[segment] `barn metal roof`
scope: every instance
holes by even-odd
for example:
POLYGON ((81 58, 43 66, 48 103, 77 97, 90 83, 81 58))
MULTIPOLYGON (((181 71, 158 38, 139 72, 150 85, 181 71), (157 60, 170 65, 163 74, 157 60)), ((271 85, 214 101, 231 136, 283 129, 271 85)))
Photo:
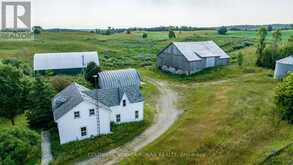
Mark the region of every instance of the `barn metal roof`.
POLYGON ((287 57, 279 60, 277 62, 279 63, 292 65, 291 64, 293 65, 293 55, 291 55, 287 57))
POLYGON ((106 71, 100 72, 99 75, 99 87, 103 89, 108 88, 114 88, 130 86, 136 85, 139 86, 141 85, 141 78, 138 72, 134 69, 124 69, 124 70, 106 71))
POLYGON ((98 52, 68 52, 66 53, 45 53, 35 54, 34 57, 34 69, 35 71, 44 70, 64 69, 83 68, 85 68, 89 62, 95 62, 98 66, 99 64, 98 52))
POLYGON ((173 42, 173 43, 178 49, 186 58, 189 61, 194 61, 201 60, 201 58, 210 57, 231 58, 230 57, 230 56, 225 53, 214 41, 205 41, 201 42, 173 42))

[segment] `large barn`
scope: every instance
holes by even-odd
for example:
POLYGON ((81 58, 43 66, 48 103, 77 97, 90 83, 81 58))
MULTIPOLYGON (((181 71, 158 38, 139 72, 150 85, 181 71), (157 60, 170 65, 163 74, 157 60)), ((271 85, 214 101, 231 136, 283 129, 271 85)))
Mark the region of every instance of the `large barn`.
POLYGON ((173 73, 178 74, 184 74, 189 75, 200 71, 204 69, 221 65, 227 65, 229 62, 230 56, 225 53, 215 42, 211 41, 206 41, 202 42, 174 42, 170 44, 159 53, 157 57, 157 64, 160 69, 173 73))
POLYGON ((69 74, 76 74, 81 73, 84 68, 86 68, 87 64, 91 62, 95 62, 98 66, 99 64, 98 52, 69 52, 67 53, 45 53, 35 54, 34 57, 34 71, 40 73, 48 71, 53 71, 54 73, 69 74))

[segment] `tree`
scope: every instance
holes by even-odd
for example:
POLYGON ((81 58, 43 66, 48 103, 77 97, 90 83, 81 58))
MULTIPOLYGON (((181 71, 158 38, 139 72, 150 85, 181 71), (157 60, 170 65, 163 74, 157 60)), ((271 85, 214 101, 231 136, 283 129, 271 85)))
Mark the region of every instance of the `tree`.
POLYGON ((275 31, 274 31, 272 35, 273 37, 273 47, 274 51, 277 51, 279 44, 282 40, 282 34, 280 30, 279 29, 275 31))
POLYGON ((142 38, 147 38, 148 36, 148 34, 147 33, 143 33, 142 38))
POLYGON ((218 34, 223 35, 225 35, 227 32, 228 31, 226 27, 221 27, 217 30, 218 34))
POLYGON ((29 90, 31 85, 29 77, 25 76, 21 70, 10 65, 0 64, 0 116, 1 116, 11 120, 12 125, 16 125, 15 124, 14 120, 17 115, 23 113, 26 107, 28 102, 27 101, 29 90))
POLYGON ((48 128, 49 126, 53 121, 53 116, 51 108, 51 100, 54 95, 54 91, 51 85, 48 81, 43 78, 39 76, 37 76, 29 95, 29 99, 30 107, 26 113, 26 117, 27 117, 30 127, 35 128, 48 128))
POLYGON ((131 34, 131 30, 129 29, 127 29, 126 32, 126 34, 131 34))
POLYGON ((243 64, 243 55, 240 51, 237 56, 237 62, 239 66, 242 66, 243 64))
POLYGON ((95 83, 95 78, 92 76, 97 75, 97 73, 101 72, 101 68, 98 66, 97 65, 95 62, 90 62, 90 64, 89 62, 85 71, 85 79, 90 82, 94 85, 95 83))
POLYGON ((272 25, 268 25, 267 30, 268 31, 270 32, 273 31, 273 26, 272 25))
POLYGON ((257 48, 257 55, 258 55, 256 64, 259 66, 261 66, 263 61, 263 52, 266 46, 265 40, 266 40, 267 33, 267 29, 263 27, 258 31, 257 48))
POLYGON ((169 30, 169 35, 168 33, 169 39, 176 38, 176 35, 174 31, 173 30, 169 30))
POLYGON ((30 66, 26 63, 24 63, 24 62, 17 59, 12 58, 10 59, 6 59, 2 60, 2 63, 5 64, 10 65, 19 69, 22 70, 25 75, 31 76, 33 73, 33 72, 30 66))
POLYGON ((41 26, 34 26, 32 29, 33 33, 37 35, 41 33, 42 29, 43 30, 41 26))
POLYGON ((281 116, 281 118, 288 121, 288 123, 293 124, 293 73, 290 73, 277 88, 275 100, 276 100, 277 109, 281 116))
POLYGON ((51 82, 52 85, 54 89, 58 92, 62 91, 64 89, 69 85, 70 85, 71 82, 67 79, 62 76, 57 75, 57 76, 52 77, 50 78, 51 82))
POLYGON ((39 135, 35 132, 31 130, 23 128, 13 127, 15 128, 3 129, 1 130, 0 135, 0 164, 2 165, 6 165, 4 164, 10 165, 27 164, 29 160, 29 158, 34 157, 39 154, 38 153, 38 144, 40 143, 39 139, 39 135))

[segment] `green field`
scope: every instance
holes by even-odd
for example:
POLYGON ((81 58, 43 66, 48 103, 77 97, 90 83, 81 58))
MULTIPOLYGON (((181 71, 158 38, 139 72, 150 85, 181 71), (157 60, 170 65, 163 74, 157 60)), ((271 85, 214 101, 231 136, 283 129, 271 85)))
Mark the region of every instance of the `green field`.
MULTIPOLYGON (((139 155, 123 161, 123 164, 221 164, 225 165, 232 164, 258 164, 262 162, 275 151, 279 150, 293 142, 293 126, 281 121, 274 111, 274 90, 279 83, 272 78, 273 71, 256 67, 255 43, 256 35, 255 31, 228 32, 227 35, 219 35, 214 31, 197 31, 193 32, 176 32, 177 38, 173 40, 168 39, 168 32, 150 32, 147 39, 142 39, 142 32, 133 32, 129 34, 98 35, 91 33, 41 33, 35 41, 17 42, 0 41, 0 58, 17 58, 32 64, 33 54, 43 52, 98 51, 103 69, 116 69, 132 67, 138 68, 142 75, 168 82, 181 96, 177 106, 183 110, 183 114, 171 129, 161 137, 141 151, 139 155), (202 41, 213 40, 221 46, 232 57, 230 65, 206 70, 189 77, 179 76, 163 73, 155 68, 156 54, 169 43, 173 41, 202 41), (242 51, 244 55, 244 63, 242 67, 236 66, 236 55, 242 51)), ((78 150, 73 149, 77 145, 68 145, 63 148, 57 145, 55 136, 53 149, 56 159, 55 163, 59 164, 64 161, 78 160, 84 158, 88 152, 93 152, 96 148, 85 147, 78 150)), ((265 162, 266 165, 275 162, 285 164, 292 160, 292 149, 288 148, 265 162)), ((116 136, 105 138, 109 146, 96 151, 105 151, 122 144, 110 140, 122 138, 116 136)), ((293 30, 283 31, 283 42, 293 35, 293 30)), ((156 97, 150 97, 146 107, 152 109, 153 102, 156 97)), ((81 77, 73 77, 69 76, 67 80, 74 81, 79 79, 82 83, 81 77)), ((128 136, 125 141, 132 139, 141 129, 128 136)), ((4 128, 9 125, 6 120, 1 119, 0 122, 4 128)), ((152 96, 152 90, 144 90, 146 96, 152 96)), ((84 141, 84 146, 90 146, 90 141, 84 141)), ((272 38, 269 34, 268 41, 272 38)))

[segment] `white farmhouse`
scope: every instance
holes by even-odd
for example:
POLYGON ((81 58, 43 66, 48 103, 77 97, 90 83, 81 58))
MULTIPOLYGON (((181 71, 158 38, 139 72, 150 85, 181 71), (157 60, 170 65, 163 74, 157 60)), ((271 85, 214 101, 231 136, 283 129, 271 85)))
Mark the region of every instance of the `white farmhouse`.
POLYGON ((90 90, 78 84, 73 83, 53 98, 52 103, 54 119, 58 126, 59 135, 61 144, 67 143, 73 141, 80 140, 100 135, 111 133, 111 122, 118 123, 122 123, 142 121, 144 113, 144 99, 140 91, 139 86, 122 86, 115 88, 113 88, 90 90))

